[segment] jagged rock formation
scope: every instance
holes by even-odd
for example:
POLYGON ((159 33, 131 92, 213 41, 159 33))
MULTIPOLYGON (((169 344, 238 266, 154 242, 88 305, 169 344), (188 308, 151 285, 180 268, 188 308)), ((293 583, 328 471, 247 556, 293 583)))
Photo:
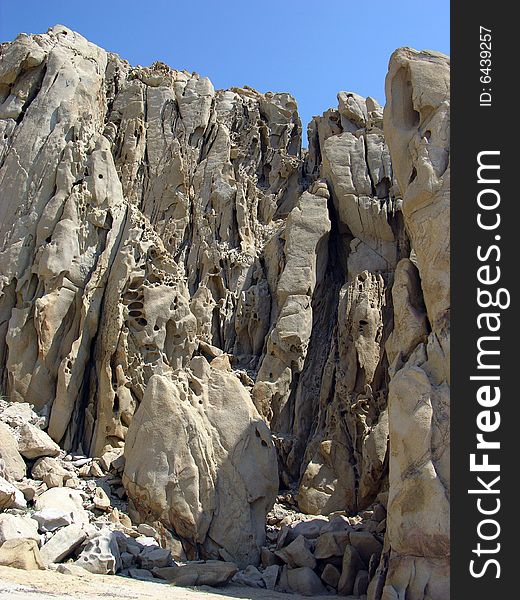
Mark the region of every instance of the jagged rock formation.
POLYGON ((391 378, 389 387, 390 479, 388 508, 387 555, 381 566, 388 569, 386 585, 374 578, 372 598, 378 598, 382 587, 382 600, 394 600, 406 593, 414 598, 437 599, 449 597, 449 566, 450 544, 449 521, 450 481, 449 463, 450 337, 449 257, 450 253, 449 220, 450 203, 449 132, 450 101, 449 92, 449 62, 447 57, 434 53, 400 49, 392 56, 386 83, 387 103, 384 116, 385 134, 391 151, 396 177, 403 195, 402 210, 413 253, 413 261, 405 258, 399 263, 393 290, 395 318, 395 326, 387 347, 391 378))
MULTIPOLYGON (((324 580, 347 590, 356 579, 372 600, 399 598, 407 586, 418 600, 446 598, 448 536, 449 252, 449 64, 445 56, 403 49, 393 56, 388 77, 386 112, 372 99, 340 91, 337 108, 313 119, 308 129, 309 149, 303 152, 297 104, 289 94, 260 93, 247 87, 215 91, 208 79, 156 63, 149 68, 133 67, 61 25, 42 35, 23 35, 0 47, 0 382, 8 400, 34 404, 50 437, 64 449, 97 456, 124 452, 126 463, 122 477, 134 521, 156 525, 181 538, 187 558, 224 559, 241 567, 258 563, 265 538, 265 516, 273 505, 279 485, 294 492, 301 511, 312 515, 355 514, 388 499, 388 532, 378 568, 369 555, 338 581, 339 570, 331 563, 324 580)), ((16 480, 21 462, 10 446, 1 447, 16 480)), ((316 574, 305 573, 306 586, 316 574)))

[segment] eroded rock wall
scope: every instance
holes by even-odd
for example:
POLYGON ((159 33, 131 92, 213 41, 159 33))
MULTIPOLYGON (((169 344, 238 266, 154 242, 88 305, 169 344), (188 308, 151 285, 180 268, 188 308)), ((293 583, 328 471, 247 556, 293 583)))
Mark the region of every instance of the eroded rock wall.
POLYGON ((400 49, 391 59, 385 113, 375 100, 349 92, 338 93, 338 107, 314 118, 308 129, 309 149, 302 150, 302 131, 295 100, 288 94, 259 93, 247 87, 215 91, 209 79, 158 63, 146 68, 133 66, 58 25, 42 35, 22 36, 0 48, 0 380, 8 400, 31 402, 46 420, 47 431, 62 447, 98 456, 112 448, 125 448, 126 465, 123 478, 135 520, 164 524, 182 538, 187 557, 232 559, 241 566, 258 562, 265 520, 279 487, 293 491, 302 512, 319 515, 341 510, 352 516, 377 501, 388 506, 386 545, 369 593, 372 600, 399 598, 408 585, 418 599, 443 599, 447 578, 449 475, 448 449, 449 399, 449 64, 445 56, 400 49))

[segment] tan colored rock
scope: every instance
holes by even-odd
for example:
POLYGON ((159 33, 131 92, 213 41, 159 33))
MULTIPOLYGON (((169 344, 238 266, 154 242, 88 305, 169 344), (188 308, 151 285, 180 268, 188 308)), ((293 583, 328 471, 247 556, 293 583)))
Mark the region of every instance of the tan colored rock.
POLYGON ((24 496, 20 490, 0 475, 0 511, 12 508, 25 508, 26 504, 24 496))
POLYGON ((93 499, 94 505, 97 509, 101 510, 106 511, 110 509, 111 503, 109 498, 105 491, 101 487, 97 487, 95 491, 93 499))
POLYGON ((23 515, 17 515, 7 513, 3 514, 0 514, 0 547, 6 540, 22 538, 32 539, 38 543, 40 540, 40 536, 38 532, 38 526, 35 520, 23 515))
POLYGON ((19 436, 18 447, 21 454, 26 458, 31 459, 35 459, 39 457, 56 457, 60 452, 60 447, 43 431, 30 423, 25 423, 18 430, 19 436))
POLYGON ((449 182, 449 58, 436 53, 402 49, 392 55, 386 82, 387 103, 384 115, 384 126, 403 200, 403 213, 416 259, 417 269, 406 263, 400 266, 400 284, 394 289, 395 327, 389 348, 393 357, 389 394, 390 484, 386 535, 390 553, 384 593, 389 597, 406 592, 421 600, 427 586, 429 599, 440 600, 449 595, 449 557, 450 549, 449 526, 449 292, 449 215, 450 205, 449 182), (428 335, 423 324, 425 312, 432 331, 428 335), (419 285, 424 302, 424 310, 417 302, 419 285))
POLYGON ((55 509, 65 513, 71 517, 73 523, 80 524, 87 524, 89 521, 88 514, 83 507, 83 500, 80 492, 67 488, 54 488, 46 491, 36 498, 34 506, 36 511, 42 511, 45 509, 55 509))
POLYGON ((26 466, 24 461, 18 450, 18 442, 12 429, 4 423, 0 421, 0 458, 4 463, 4 476, 11 481, 20 481, 26 474, 26 466))
POLYGON ((44 564, 40 555, 37 542, 34 539, 20 538, 6 540, 0 547, 0 565, 15 568, 27 570, 36 570, 45 568, 44 564))
POLYGON ((188 586, 202 585, 217 586, 224 585, 230 581, 233 576, 238 572, 237 566, 232 563, 221 561, 212 560, 204 562, 197 562, 187 563, 169 567, 159 568, 154 571, 157 576, 177 586, 188 586))
POLYGON ((276 555, 292 568, 301 567, 308 567, 312 569, 316 568, 316 560, 311 551, 309 543, 303 535, 299 535, 294 541, 282 549, 275 552, 276 555))
POLYGON ((257 562, 265 536, 264 529, 265 515, 273 504, 277 489, 277 475, 274 449, 267 427, 260 419, 241 383, 233 374, 210 367, 203 357, 192 360, 193 375, 189 378, 180 372, 176 383, 163 376, 155 376, 151 379, 142 402, 129 430, 125 448, 126 462, 123 481, 136 510, 148 515, 151 510, 156 518, 170 523, 179 535, 205 547, 206 554, 217 554, 219 547, 225 549, 240 566, 257 562), (175 484, 170 483, 175 472, 175 484), (144 452, 145 448, 154 452, 144 452))

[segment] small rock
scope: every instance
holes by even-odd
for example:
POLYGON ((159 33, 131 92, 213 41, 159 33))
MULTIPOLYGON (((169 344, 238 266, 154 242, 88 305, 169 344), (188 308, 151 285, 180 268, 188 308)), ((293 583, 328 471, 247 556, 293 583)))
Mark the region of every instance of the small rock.
POLYGON ((60 454, 60 447, 51 439, 49 435, 31 423, 25 423, 18 429, 19 435, 18 447, 21 455, 28 459, 33 459, 44 456, 54 457, 60 454))
MULTIPOLYGON (((62 482, 67 477, 68 479, 71 475, 70 471, 64 468, 60 460, 52 457, 42 457, 36 460, 31 470, 31 477, 36 480, 40 480, 44 481, 46 476, 50 474, 61 477, 62 482)), ((62 487, 60 486, 51 486, 54 487, 62 487)))
POLYGON ((274 552, 265 546, 261 548, 261 563, 264 568, 266 568, 273 565, 277 565, 281 562, 274 552))
POLYGON ((287 572, 287 578, 290 589, 299 594, 307 596, 311 596, 323 594, 327 594, 327 591, 317 574, 310 567, 300 567, 302 568, 290 569, 287 572))
POLYGON ((134 562, 134 557, 131 553, 127 552, 121 552, 120 554, 122 566, 123 569, 126 569, 130 567, 134 562))
POLYGON ((327 524, 323 526, 321 530, 321 534, 332 532, 348 531, 352 531, 354 530, 347 516, 339 515, 335 515, 327 524))
POLYGON ((128 568, 128 575, 132 578, 140 580, 153 580, 154 578, 152 572, 146 569, 140 568, 128 568))
POLYGON ((48 473, 43 476, 43 481, 49 489, 56 487, 63 487, 64 481, 62 476, 58 474, 52 473, 48 473))
POLYGON ((286 547, 275 552, 275 554, 291 567, 308 567, 312 569, 316 568, 316 560, 309 548, 309 543, 303 535, 300 535, 286 547))
POLYGON ((278 550, 295 540, 299 535, 303 535, 307 539, 315 539, 320 535, 321 531, 328 523, 327 517, 314 517, 313 519, 282 527, 278 540, 277 546, 278 550))
POLYGON ((0 565, 27 570, 36 570, 45 568, 39 551, 37 542, 33 539, 22 538, 6 540, 0 548, 0 565))
POLYGON ((92 460, 91 458, 80 458, 78 459, 70 461, 72 465, 78 468, 82 467, 85 465, 89 465, 92 460))
POLYGON ((110 470, 113 462, 123 454, 123 448, 116 448, 118 449, 113 449, 106 452, 100 457, 99 461, 102 468, 106 471, 110 470))
POLYGON ((265 587, 265 582, 261 573, 254 565, 249 565, 243 570, 236 573, 232 580, 235 583, 246 586, 256 588, 265 587))
POLYGON ((89 468, 89 473, 91 477, 102 477, 105 475, 104 474, 97 462, 92 462, 92 463, 89 468))
POLYGON ((137 543, 142 545, 143 546, 159 546, 159 545, 156 539, 152 537, 148 536, 138 536, 135 540, 137 543))
POLYGON ((0 476, 0 511, 10 508, 26 508, 27 505, 23 494, 20 490, 5 479, 0 476))
POLYGON ((340 571, 334 565, 330 564, 326 564, 321 575, 322 581, 333 588, 337 589, 338 585, 341 575, 340 571))
POLYGON ((266 588, 270 590, 274 590, 278 579, 280 568, 278 565, 271 565, 266 567, 262 575, 266 588))
POLYGON ((155 539, 157 534, 156 530, 148 524, 143 523, 138 525, 137 530, 140 533, 145 536, 147 536, 155 539))
POLYGON ((97 487, 95 491, 94 497, 93 499, 94 505, 97 509, 105 511, 109 510, 111 505, 110 500, 106 493, 101 487, 97 487))
POLYGON ((353 595, 360 596, 366 593, 368 588, 369 580, 369 575, 368 571, 364 570, 360 570, 357 574, 354 584, 353 589, 353 595))
POLYGON ((80 577, 87 577, 89 576, 88 572, 84 569, 73 563, 64 563, 57 565, 56 571, 63 574, 68 575, 72 575, 80 577))

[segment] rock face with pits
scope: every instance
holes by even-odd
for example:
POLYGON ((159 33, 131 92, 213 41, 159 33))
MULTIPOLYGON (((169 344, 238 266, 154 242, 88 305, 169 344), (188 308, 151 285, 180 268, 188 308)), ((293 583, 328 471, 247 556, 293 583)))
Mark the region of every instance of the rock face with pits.
MULTIPOLYGON (((378 569, 374 558, 340 572, 346 540, 331 532, 318 545, 318 554, 333 552, 325 576, 313 560, 288 562, 280 577, 307 590, 324 584, 389 600, 412 588, 418 599, 443 599, 448 579, 449 417, 449 61, 445 56, 402 49, 393 54, 387 80, 387 107, 349 91, 338 93, 338 106, 313 119, 308 128, 308 150, 302 150, 302 130, 295 100, 286 93, 260 93, 247 87, 216 91, 207 78, 159 64, 136 68, 60 25, 41 35, 24 35, 0 48, 0 387, 9 401, 32 404, 39 415, 30 420, 6 407, 0 417, 14 432, 0 442, 0 472, 16 482, 26 475, 23 456, 48 488, 74 487, 73 473, 54 468, 60 450, 101 459, 78 465, 80 476, 100 476, 100 466, 118 465, 120 498, 127 493, 134 521, 162 527, 164 536, 181 543, 187 559, 224 560, 239 566, 258 565, 265 540, 265 519, 280 486, 294 491, 300 510, 310 515, 362 512, 383 497, 388 498, 387 534, 378 569)), ((3 503, 16 506, 15 491, 6 479, 3 503)), ((111 512, 101 489, 96 495, 98 508, 111 512)))

